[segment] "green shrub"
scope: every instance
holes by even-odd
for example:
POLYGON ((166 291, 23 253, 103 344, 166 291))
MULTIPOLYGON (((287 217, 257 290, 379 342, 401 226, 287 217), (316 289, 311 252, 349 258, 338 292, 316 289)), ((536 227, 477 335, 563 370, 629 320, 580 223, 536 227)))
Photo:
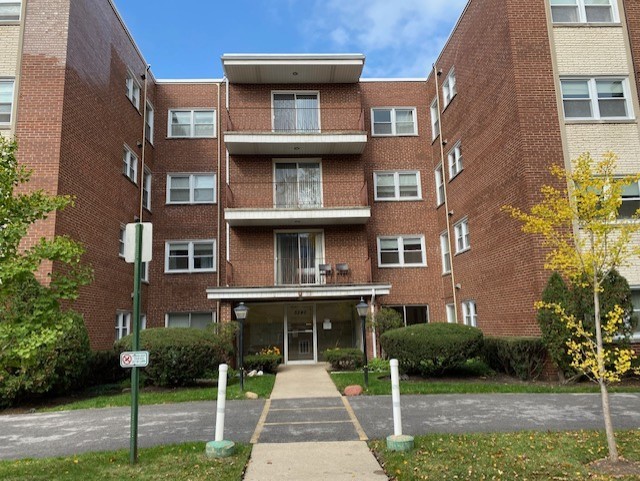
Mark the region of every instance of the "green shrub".
POLYGON ((248 355, 243 358, 244 366, 246 371, 257 370, 261 370, 266 373, 270 373, 274 374, 277 372, 278 366, 282 361, 282 356, 279 354, 256 354, 254 355, 248 355))
POLYGON ((485 338, 484 342, 483 353, 485 359, 491 368, 497 371, 516 376, 522 380, 534 380, 538 378, 543 369, 547 354, 547 350, 542 339, 538 338, 522 337, 510 337, 508 338, 485 338))
MULTIPOLYGON (((156 328, 140 331, 140 349, 150 351, 149 365, 142 370, 149 383, 158 386, 181 386, 190 384, 207 373, 216 370, 220 363, 225 363, 231 360, 233 356, 233 344, 227 336, 219 334, 210 329, 178 328, 156 328)), ((132 334, 116 342, 115 349, 117 353, 131 350, 132 334)))
POLYGON ((387 359, 378 358, 368 359, 368 368, 369 372, 390 372, 390 361, 387 359))
POLYGON ((403 328, 391 330, 383 334, 380 339, 383 348, 390 358, 398 359, 400 368, 408 374, 419 374, 425 376, 442 374, 461 365, 477 355, 482 345, 482 332, 476 328, 462 325, 445 323, 416 324, 403 328))
POLYGON ((334 370, 352 370, 362 368, 363 364, 363 353, 360 349, 354 348, 335 348, 333 349, 327 349, 324 353, 324 358, 326 362, 329 362, 334 370))
POLYGON ((89 375, 86 384, 89 386, 93 385, 110 384, 118 383, 128 377, 130 373, 129 369, 121 368, 119 360, 119 354, 113 349, 108 350, 93 351, 89 359, 89 375))

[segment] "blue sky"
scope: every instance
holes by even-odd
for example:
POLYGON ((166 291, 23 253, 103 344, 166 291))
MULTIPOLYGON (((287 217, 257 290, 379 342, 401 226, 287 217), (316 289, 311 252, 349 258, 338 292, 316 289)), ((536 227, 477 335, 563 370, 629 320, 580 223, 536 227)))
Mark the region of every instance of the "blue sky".
POLYGON ((222 78, 220 56, 225 53, 363 53, 367 56, 363 77, 425 77, 441 49, 467 0, 183 0, 177 3, 173 0, 113 0, 157 78, 222 78))

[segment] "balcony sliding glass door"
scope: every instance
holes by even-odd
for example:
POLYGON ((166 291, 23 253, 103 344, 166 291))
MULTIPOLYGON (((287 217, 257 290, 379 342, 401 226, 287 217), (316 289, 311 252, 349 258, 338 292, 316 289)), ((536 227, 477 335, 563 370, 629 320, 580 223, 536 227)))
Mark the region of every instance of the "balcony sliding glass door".
POLYGON ((275 208, 299 208, 320 207, 322 204, 321 181, 321 174, 320 163, 316 162, 279 162, 275 164, 275 182, 274 186, 275 190, 275 208))
POLYGON ((319 264, 323 262, 323 234, 319 232, 276 233, 276 279, 277 285, 298 284, 318 284, 320 280, 318 269, 319 264))
POLYGON ((273 93, 273 127, 275 132, 304 133, 312 133, 320 131, 319 117, 319 103, 317 94, 290 93, 273 93))

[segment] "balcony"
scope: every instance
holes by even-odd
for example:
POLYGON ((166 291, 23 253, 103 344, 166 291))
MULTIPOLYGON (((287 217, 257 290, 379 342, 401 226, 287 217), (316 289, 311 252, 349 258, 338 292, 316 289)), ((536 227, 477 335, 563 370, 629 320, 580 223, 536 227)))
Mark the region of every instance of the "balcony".
POLYGON ((225 218, 230 226, 273 226, 284 225, 307 226, 349 224, 365 224, 371 215, 368 199, 367 183, 362 181, 321 182, 317 180, 295 180, 291 181, 236 183, 226 188, 226 199, 225 218))
POLYGON ((274 108, 235 108, 227 111, 227 129, 224 133, 224 142, 230 154, 235 155, 294 155, 298 156, 343 154, 350 155, 363 153, 367 141, 367 135, 364 122, 364 110, 360 108, 319 108, 315 95, 274 94, 274 108))

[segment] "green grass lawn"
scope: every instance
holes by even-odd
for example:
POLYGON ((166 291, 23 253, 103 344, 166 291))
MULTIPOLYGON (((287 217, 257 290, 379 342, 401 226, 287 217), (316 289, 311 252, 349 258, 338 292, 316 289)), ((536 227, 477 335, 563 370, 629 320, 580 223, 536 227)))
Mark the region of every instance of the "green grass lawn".
MULTIPOLYGON (((519 382, 514 380, 510 382, 501 382, 488 378, 484 380, 475 377, 464 379, 440 379, 410 380, 400 381, 401 394, 458 394, 483 393, 595 393, 600 391, 596 384, 587 382, 568 385, 556 385, 548 383, 534 382, 519 382)), ((377 372, 369 374, 369 387, 364 394, 375 395, 391 395, 391 385, 389 374, 377 372)), ((331 373, 331 378, 341 393, 347 385, 364 385, 362 370, 355 372, 337 372, 331 373)), ((640 392, 640 387, 635 386, 610 387, 610 392, 640 392)))
MULTIPOLYGON (((435 435, 419 436, 415 438, 415 449, 407 453, 387 452, 384 440, 369 443, 391 479, 400 481, 419 480, 502 480, 506 481, 517 480, 539 481, 560 480, 614 480, 612 476, 594 473, 588 464, 607 456, 604 432, 581 431, 560 433, 528 432, 492 434, 452 435, 435 435)), ((630 461, 640 461, 640 430, 617 432, 617 438, 620 454, 630 461)), ((627 476, 615 479, 629 481, 640 480, 639 476, 627 476)))
MULTIPOLYGON (((151 389, 141 389, 139 399, 139 405, 174 403, 193 401, 211 401, 217 399, 217 387, 190 387, 161 390, 151 389)), ((106 389, 97 387, 79 394, 84 398, 49 407, 36 408, 38 412, 51 411, 73 410, 80 409, 128 406, 132 403, 130 393, 103 393, 106 389)), ((239 381, 235 379, 227 386, 227 400, 244 399, 246 391, 254 392, 262 398, 269 397, 275 381, 275 375, 266 374, 259 377, 245 378, 244 392, 240 390, 239 381)))
POLYGON ((82 481, 107 480, 120 481, 133 478, 138 481, 165 479, 175 481, 188 480, 240 481, 249 458, 251 449, 250 445, 236 445, 236 455, 223 459, 208 459, 205 454, 205 443, 199 442, 149 448, 139 450, 139 463, 133 467, 129 463, 129 450, 123 450, 108 452, 90 453, 67 457, 36 459, 27 459, 15 461, 0 461, 0 478, 4 481, 82 481))

